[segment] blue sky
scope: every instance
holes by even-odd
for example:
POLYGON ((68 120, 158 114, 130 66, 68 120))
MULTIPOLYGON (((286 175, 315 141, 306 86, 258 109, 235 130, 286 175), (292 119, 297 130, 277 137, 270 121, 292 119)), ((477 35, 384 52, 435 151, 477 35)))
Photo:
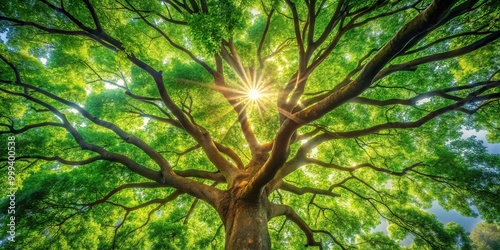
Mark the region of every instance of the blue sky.
MULTIPOLYGON (((466 232, 471 232, 478 223, 482 221, 481 216, 475 217, 466 217, 461 215, 458 211, 454 210, 447 211, 439 205, 437 201, 433 201, 431 209, 426 210, 436 215, 438 220, 445 224, 453 221, 459 224, 463 227, 466 232)), ((488 143, 486 139, 487 131, 480 131, 466 130, 462 129, 464 139, 473 136, 477 139, 482 141, 484 146, 486 147, 489 153, 494 154, 500 154, 500 143, 488 143)), ((386 220, 383 218, 381 224, 376 227, 373 231, 379 231, 388 234, 387 227, 388 225, 386 220)), ((400 244, 405 245, 410 245, 413 239, 410 235, 400 244)), ((473 207, 474 211, 478 211, 473 207)))

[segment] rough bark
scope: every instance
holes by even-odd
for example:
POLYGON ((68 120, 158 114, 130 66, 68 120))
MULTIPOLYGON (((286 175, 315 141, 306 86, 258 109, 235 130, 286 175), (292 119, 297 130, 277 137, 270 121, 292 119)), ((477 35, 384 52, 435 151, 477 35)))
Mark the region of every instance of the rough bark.
POLYGON ((219 213, 224 223, 225 229, 225 250, 266 250, 271 249, 271 243, 267 225, 269 214, 269 203, 266 196, 263 194, 259 200, 251 200, 241 199, 237 192, 233 189, 226 193, 226 197, 223 198, 219 207, 219 213))

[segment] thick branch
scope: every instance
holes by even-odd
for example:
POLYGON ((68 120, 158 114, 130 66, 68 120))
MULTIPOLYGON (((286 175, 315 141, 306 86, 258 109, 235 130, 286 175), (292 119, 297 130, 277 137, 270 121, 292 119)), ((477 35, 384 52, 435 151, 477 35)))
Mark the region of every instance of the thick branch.
MULTIPOLYGON (((144 70, 153 77, 162 100, 167 107, 177 119, 183 127, 203 148, 211 162, 225 175, 227 180, 231 180, 236 173, 237 168, 231 165, 227 160, 222 157, 213 143, 208 132, 204 129, 191 123, 184 113, 171 99, 167 92, 163 82, 162 73, 157 71, 147 64, 136 57, 132 54, 127 54, 128 59, 137 66, 144 70)), ((100 43, 104 46, 114 51, 126 51, 122 43, 103 32, 97 32, 86 26, 64 9, 55 6, 45 0, 41 1, 54 10, 63 14, 79 27, 83 30, 76 33, 72 32, 68 35, 78 35, 88 37, 100 43)), ((162 174, 164 177, 174 175, 167 163, 162 158, 159 154, 155 160, 161 161, 160 167, 164 170, 162 174)), ((34 23, 25 23, 23 24, 33 26, 51 33, 61 33, 57 30, 53 30, 34 23)), ((0 17, 0 20, 8 20, 14 22, 23 22, 15 19, 0 17)), ((125 137, 133 141, 138 142, 135 137, 125 137)), ((158 153, 148 150, 152 155, 158 153)), ((68 34, 66 31, 60 34, 68 34)), ((146 23, 147 21, 144 17, 146 23)))
POLYGON ((90 203, 82 204, 82 206, 91 207, 108 201, 112 196, 121 191, 126 189, 139 188, 156 188, 167 187, 166 185, 155 182, 142 182, 140 183, 129 183, 121 185, 115 188, 109 192, 100 199, 90 203))
POLYGON ((198 178, 216 181, 217 182, 222 183, 226 182, 226 181, 223 175, 219 172, 212 172, 201 170, 192 169, 188 170, 175 170, 174 172, 178 175, 184 177, 189 177, 198 178))
MULTIPOLYGON (((167 107, 182 125, 187 132, 196 140, 201 144, 211 162, 224 173, 227 179, 231 179, 236 173, 237 169, 221 156, 212 141, 208 132, 204 129, 197 125, 192 124, 181 109, 173 102, 168 94, 164 85, 161 71, 159 72, 154 69, 149 65, 139 59, 132 54, 127 54, 128 59, 137 66, 144 70, 153 77, 162 100, 167 107)), ((126 51, 121 42, 111 37, 104 32, 96 32, 85 25, 65 10, 55 6, 44 0, 43 2, 52 9, 63 14, 79 27, 86 32, 76 34, 89 37, 114 51, 126 51)), ((36 27, 50 32, 50 30, 46 30, 44 26, 38 26, 36 27)), ((143 20, 147 23, 149 22, 142 16, 143 20)), ((159 28, 157 31, 162 32, 159 28)), ((138 15, 142 15, 139 11, 138 15)), ((153 25, 153 28, 157 27, 153 25)))
POLYGON ((265 27, 263 33, 261 37, 257 51, 257 55, 259 62, 260 67, 261 69, 264 68, 264 60, 262 57, 262 51, 266 37, 268 33, 269 28, 271 21, 272 16, 274 12, 274 9, 271 9, 271 10, 267 16, 266 26, 265 27))
POLYGON ((45 127, 51 126, 58 127, 64 127, 64 125, 60 123, 52 122, 44 122, 40 123, 27 125, 19 129, 15 129, 13 125, 6 124, 0 123, 0 126, 6 127, 10 130, 6 131, 0 131, 0 134, 9 134, 7 133, 19 134, 27 131, 31 129, 45 127))
POLYGON ((404 50, 409 42, 413 42, 417 36, 438 24, 449 9, 453 5, 453 1, 436 0, 427 9, 414 18, 399 30, 393 38, 378 51, 375 55, 363 68, 356 79, 337 91, 331 94, 311 107, 300 112, 295 115, 304 124, 315 120, 354 97, 360 94, 372 84, 374 78, 383 67, 387 63, 404 50))
POLYGON ((411 61, 404 63, 400 64, 392 65, 381 71, 377 74, 373 80, 374 82, 392 73, 403 70, 416 70, 416 67, 419 65, 431 62, 439 61, 460 56, 476 50, 496 40, 500 37, 500 31, 497 31, 467 46, 457 49, 441 53, 434 54, 427 56, 415 59, 411 61))
POLYGON ((54 107, 44 102, 29 95, 8 91, 10 90, 0 89, 4 93, 16 96, 21 96, 46 108, 59 118, 63 123, 65 128, 72 136, 83 150, 89 150, 98 153, 102 158, 104 160, 121 163, 133 172, 138 174, 146 178, 168 186, 170 186, 206 201, 213 206, 217 206, 216 202, 220 194, 218 190, 214 188, 201 183, 184 178, 174 174, 172 170, 158 172, 141 165, 126 156, 119 154, 110 152, 104 148, 87 142, 71 124, 66 117, 66 116, 54 107))
POLYGON ((464 36, 483 35, 492 33, 493 32, 485 31, 480 31, 482 30, 487 26, 485 25, 473 31, 460 33, 441 38, 427 44, 415 49, 406 52, 401 55, 407 55, 411 54, 430 48, 435 45, 452 39, 455 38, 464 36))
MULTIPOLYGON (((246 109, 246 105, 238 100, 237 94, 232 91, 225 83, 223 67, 221 57, 215 54, 215 58, 217 71, 214 75, 215 84, 216 84, 219 91, 226 99, 230 103, 234 110, 237 114, 239 123, 243 134, 250 148, 253 157, 261 151, 261 148, 248 120, 248 115, 246 109)), ((235 60, 234 65, 229 64, 234 70, 239 69, 243 70, 241 63, 238 59, 234 59, 235 60)), ((221 53, 226 60, 229 62, 233 60, 227 53, 221 53)), ((245 75, 239 77, 244 81, 248 80, 247 74, 243 72, 241 73, 245 75)), ((231 43, 228 44, 233 47, 231 43)), ((224 52, 225 49, 221 50, 224 52)))
POLYGON ((309 226, 290 206, 284 205, 275 204, 271 204, 271 214, 270 218, 273 218, 279 216, 286 216, 286 218, 290 220, 296 224, 303 232, 306 236, 307 240, 307 246, 319 246, 321 249, 321 242, 319 242, 314 239, 313 232, 309 226))
POLYGON ((214 71, 208 64, 207 64, 201 60, 196 57, 192 52, 176 43, 162 30, 157 26, 152 23, 148 20, 146 18, 143 14, 134 7, 131 3, 127 1, 127 2, 134 12, 139 15, 142 20, 149 26, 159 33, 169 44, 180 51, 184 52, 186 54, 193 60, 200 65, 208 72, 213 75, 214 71))
POLYGON ((298 195, 302 195, 306 193, 308 193, 322 195, 333 197, 339 197, 340 195, 336 193, 331 192, 331 190, 325 190, 317 188, 307 187, 298 187, 294 185, 284 182, 283 181, 279 187, 279 189, 288 191, 298 195))
POLYGON ((321 141, 335 139, 353 138, 368 135, 384 130, 393 129, 406 129, 419 127, 436 117, 452 111, 459 110, 466 104, 476 102, 481 102, 489 100, 496 100, 500 98, 500 93, 496 93, 480 96, 480 94, 495 87, 500 86, 500 82, 496 81, 497 82, 491 82, 479 89, 470 93, 470 94, 453 104, 443 107, 431 112, 419 119, 413 122, 390 122, 359 130, 340 132, 326 132, 316 137, 317 140, 321 141))
POLYGON ((419 166, 424 165, 421 161, 405 168, 399 172, 390 170, 388 169, 377 167, 369 163, 360 164, 352 167, 345 167, 330 163, 323 162, 319 160, 310 158, 308 158, 304 161, 307 163, 314 164, 322 167, 334 169, 342 171, 345 171, 352 172, 358 169, 365 168, 369 168, 375 171, 384 173, 396 176, 401 176, 405 175, 408 171, 410 171, 419 166))
POLYGON ((103 148, 93 144, 88 143, 84 139, 80 134, 71 124, 67 119, 65 115, 52 106, 46 103, 31 96, 24 94, 12 92, 4 89, 0 89, 3 92, 12 95, 17 96, 21 96, 48 109, 55 115, 61 119, 65 128, 73 137, 82 149, 86 150, 90 150, 100 154, 104 158, 102 159, 119 162, 128 167, 132 171, 140 175, 149 179, 158 181, 160 176, 158 172, 149 169, 141 165, 122 155, 111 153, 103 148))
POLYGON ((93 6, 90 2, 89 0, 83 0, 83 1, 91 14, 93 20, 95 25, 96 25, 96 29, 99 31, 103 31, 103 29, 99 19, 95 10, 93 6))
POLYGON ((242 161, 238 155, 231 149, 219 143, 214 141, 214 143, 219 151, 224 154, 226 155, 234 161, 236 165, 239 169, 243 169, 244 167, 244 165, 242 161))
MULTIPOLYGON (((66 165, 77 166, 89 164, 99 160, 103 160, 103 157, 99 155, 100 156, 95 156, 87 159, 81 160, 68 160, 63 158, 59 156, 51 156, 31 155, 26 155, 24 156, 20 156, 16 157, 17 160, 24 159, 38 159, 46 161, 56 161, 58 162, 66 165)), ((1 162, 4 159, 0 159, 1 162)))
POLYGON ((171 171, 170 165, 159 153, 146 143, 140 139, 134 136, 127 133, 113 123, 102 120, 95 117, 86 110, 81 107, 75 103, 69 101, 37 87, 28 84, 20 83, 19 85, 27 88, 32 89, 50 98, 66 105, 76 110, 83 116, 95 124, 108 129, 113 132, 126 142, 136 146, 148 155, 151 159, 155 161, 163 171, 171 171))
POLYGON ((454 1, 436 0, 426 9, 401 28, 391 40, 379 50, 376 54, 363 68, 356 79, 339 90, 331 94, 311 107, 301 111, 293 115, 293 122, 290 118, 284 121, 276 136, 272 154, 264 166, 252 179, 245 191, 247 195, 257 195, 261 190, 275 175, 283 165, 287 158, 290 139, 296 129, 303 125, 318 119, 330 111, 346 102, 356 96, 360 94, 372 84, 373 79, 386 64, 405 49, 407 49, 406 44, 414 42, 419 34, 424 33, 433 28, 440 23, 454 3, 454 1))

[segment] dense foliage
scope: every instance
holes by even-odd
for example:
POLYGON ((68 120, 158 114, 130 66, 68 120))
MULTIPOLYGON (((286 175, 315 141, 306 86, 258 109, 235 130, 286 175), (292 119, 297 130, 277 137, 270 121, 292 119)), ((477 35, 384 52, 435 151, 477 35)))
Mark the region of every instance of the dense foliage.
POLYGON ((496 224, 491 223, 487 223, 483 221, 478 224, 472 231, 470 235, 470 238, 472 242, 474 249, 481 250, 491 250, 500 248, 500 227, 496 224))
MULTIPOLYGON (((482 218, 491 222, 500 222, 500 156, 488 153, 479 140, 461 137, 464 130, 487 130, 489 142, 500 142, 500 26, 500 6, 495 0, 384 0, 354 1, 332 0, 284 0, 262 1, 238 0, 143 1, 137 0, 30 0, 0 2, 0 140, 3 145, 0 166, 3 180, 14 170, 16 243, 9 242, 9 232, 0 230, 0 246, 20 249, 219 249, 273 249, 303 249, 306 245, 330 249, 471 249, 468 235, 455 223, 444 225, 426 211, 436 199, 445 209, 455 209, 465 216, 477 215, 471 207, 476 206, 482 218), (6 144, 15 135, 15 165, 8 161, 6 144), (373 230, 383 219, 388 221, 387 234, 373 230), (410 234, 414 239, 410 246, 400 245, 410 234)), ((11 182, 1 181, 3 226, 10 222, 9 206, 11 182)))

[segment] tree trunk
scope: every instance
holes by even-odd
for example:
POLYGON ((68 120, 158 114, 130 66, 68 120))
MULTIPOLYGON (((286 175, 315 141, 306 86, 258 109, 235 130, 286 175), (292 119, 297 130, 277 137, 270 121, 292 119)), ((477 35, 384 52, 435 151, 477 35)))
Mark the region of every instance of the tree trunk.
POLYGON ((268 217, 267 210, 263 202, 248 202, 239 200, 229 202, 224 218, 223 217, 226 232, 225 247, 226 250, 267 250, 271 249, 271 243, 267 225, 268 217))

